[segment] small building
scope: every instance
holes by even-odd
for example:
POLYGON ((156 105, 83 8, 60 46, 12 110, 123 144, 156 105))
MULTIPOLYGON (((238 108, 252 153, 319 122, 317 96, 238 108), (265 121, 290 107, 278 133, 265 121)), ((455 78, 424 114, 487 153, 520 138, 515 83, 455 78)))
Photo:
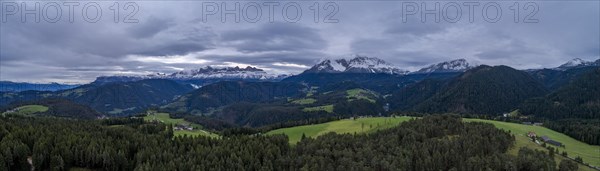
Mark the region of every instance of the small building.
POLYGON ((543 136, 541 137, 542 139, 545 143, 557 146, 563 146, 562 143, 561 143, 557 141, 553 140, 546 136, 543 136))
POLYGON ((174 129, 174 130, 178 131, 179 130, 185 130, 192 131, 193 129, 194 128, 190 125, 179 124, 175 126, 174 129))
POLYGON ((550 139, 550 138, 546 136, 542 136, 541 139, 545 142, 552 139, 550 139))
POLYGON ((537 137, 536 133, 532 131, 529 131, 527 134, 528 137, 533 138, 537 137))
POLYGON ((522 124, 527 125, 532 125, 532 122, 522 122, 522 124))
POLYGON ((562 143, 556 141, 549 139, 551 140, 546 141, 546 143, 561 147, 562 145, 562 143))
POLYGON ((533 124, 533 125, 538 126, 542 126, 544 124, 540 122, 536 122, 534 123, 533 124))

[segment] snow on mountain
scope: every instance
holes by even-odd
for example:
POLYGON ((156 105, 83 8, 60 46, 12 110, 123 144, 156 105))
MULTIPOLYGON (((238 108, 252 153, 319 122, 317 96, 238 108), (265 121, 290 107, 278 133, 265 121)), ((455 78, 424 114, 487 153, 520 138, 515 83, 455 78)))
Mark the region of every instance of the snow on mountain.
POLYGON ((305 73, 377 73, 400 74, 404 74, 408 71, 402 70, 383 60, 377 58, 360 56, 354 56, 354 58, 349 60, 345 59, 338 59, 334 60, 330 59, 324 59, 322 60, 311 68, 303 72, 305 73))
POLYGON ((586 61, 579 58, 575 58, 563 64, 556 68, 554 69, 563 70, 572 68, 588 66, 597 65, 598 61, 595 62, 591 61, 586 61))
POLYGON ((457 59, 455 60, 442 62, 437 64, 433 64, 427 67, 421 69, 413 73, 417 74, 428 73, 437 73, 458 72, 463 72, 469 69, 476 67, 470 64, 464 59, 457 59))
POLYGON ((211 79, 234 80, 262 80, 266 81, 271 80, 280 80, 288 76, 286 75, 282 75, 270 74, 261 69, 249 66, 245 68, 235 67, 217 67, 207 66, 202 68, 184 71, 181 71, 170 74, 158 73, 140 76, 102 76, 97 78, 95 82, 97 83, 118 82, 136 81, 146 79, 160 79, 183 80, 183 81, 190 80, 206 80, 211 79))
POLYGON ((216 68, 211 66, 207 66, 202 68, 188 71, 182 71, 174 73, 166 77, 176 79, 209 79, 218 78, 241 79, 257 79, 261 80, 270 79, 274 79, 280 77, 280 75, 267 74, 264 70, 249 66, 245 68, 235 67, 216 68))

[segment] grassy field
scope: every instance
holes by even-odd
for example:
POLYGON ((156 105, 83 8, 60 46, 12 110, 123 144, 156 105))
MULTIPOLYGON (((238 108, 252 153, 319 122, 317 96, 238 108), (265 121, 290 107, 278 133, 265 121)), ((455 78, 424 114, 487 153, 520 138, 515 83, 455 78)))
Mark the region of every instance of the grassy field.
MULTIPOLYGON (((525 135, 528 131, 534 131, 540 136, 545 135, 564 144, 566 148, 559 148, 559 154, 566 150, 569 157, 581 156, 585 162, 595 166, 600 165, 600 146, 595 146, 589 145, 571 138, 565 135, 540 126, 534 126, 496 121, 475 119, 463 119, 468 122, 483 122, 490 123, 501 129, 508 130, 515 135, 516 139, 515 146, 510 149, 507 153, 517 156, 520 148, 524 147, 546 151, 546 149, 529 140, 525 135)), ((316 137, 330 132, 343 133, 366 133, 381 129, 390 128, 397 125, 401 122, 408 121, 412 117, 400 117, 396 118, 382 117, 377 117, 373 118, 362 118, 354 120, 347 119, 319 124, 308 125, 274 130, 267 133, 268 135, 277 134, 286 134, 289 138, 290 143, 294 144, 298 142, 303 134, 308 137, 316 137)), ((558 164, 565 158, 559 155, 555 155, 555 160, 558 164)), ((586 166, 579 165, 580 170, 594 170, 586 166)))
POLYGON ((285 134, 289 137, 290 143, 294 144, 298 142, 303 134, 308 137, 316 137, 330 132, 341 133, 356 133, 371 132, 376 130, 389 128, 395 126, 401 122, 411 119, 411 117, 399 117, 395 118, 391 117, 378 117, 374 118, 359 118, 355 120, 351 119, 347 119, 319 124, 300 126, 288 128, 279 129, 271 131, 267 133, 268 135, 277 134, 285 134))
POLYGON ((372 92, 362 89, 350 89, 352 90, 347 90, 347 98, 351 100, 357 99, 356 100, 362 99, 367 100, 373 103, 377 102, 376 101, 376 100, 371 98, 371 96, 376 97, 374 96, 378 96, 372 92))
MULTIPOLYGON (((558 147, 560 152, 565 151, 568 153, 568 156, 573 158, 577 156, 582 157, 583 161, 592 165, 596 166, 600 166, 600 146, 596 146, 587 144, 576 140, 568 136, 541 126, 535 126, 504 122, 486 120, 476 119, 465 119, 465 121, 469 121, 484 122, 494 124, 498 128, 506 130, 510 130, 517 137, 521 137, 526 139, 525 134, 530 131, 534 132, 539 136, 547 136, 552 139, 562 143, 565 145, 565 148, 558 147)), ((536 145, 532 142, 528 144, 536 145)))
POLYGON ((185 130, 178 130, 174 131, 174 135, 177 136, 181 136, 185 135, 192 136, 201 136, 218 137, 218 135, 213 133, 208 132, 204 130, 202 130, 202 126, 200 125, 188 122, 183 119, 176 119, 170 118, 169 114, 167 113, 153 113, 155 114, 150 114, 144 117, 144 120, 149 121, 154 121, 156 120, 166 124, 170 124, 177 125, 177 124, 190 125, 195 129, 191 131, 185 130))
POLYGON ((329 113, 333 113, 333 107, 335 106, 331 105, 324 105, 324 106, 308 107, 303 109, 303 111, 307 112, 316 111, 325 111, 329 113))
POLYGON ((311 104, 317 101, 315 100, 317 99, 309 98, 302 98, 304 99, 300 99, 292 101, 291 103, 296 104, 302 105, 311 104))
POLYGON ((27 106, 22 106, 15 109, 11 112, 6 112, 2 114, 7 114, 12 113, 10 114, 28 115, 32 115, 36 113, 42 112, 46 112, 48 109, 48 107, 41 105, 25 105, 27 106))

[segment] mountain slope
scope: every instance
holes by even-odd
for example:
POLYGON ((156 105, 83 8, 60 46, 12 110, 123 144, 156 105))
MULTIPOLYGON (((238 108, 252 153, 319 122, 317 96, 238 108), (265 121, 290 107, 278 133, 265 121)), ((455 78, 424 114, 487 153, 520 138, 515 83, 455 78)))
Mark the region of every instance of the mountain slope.
POLYGON ((487 66, 480 66, 470 70, 453 79, 447 86, 430 98, 419 104, 414 107, 415 111, 431 113, 440 113, 447 112, 462 113, 485 114, 499 114, 514 110, 521 103, 525 100, 534 97, 545 95, 547 91, 542 85, 526 73, 506 66, 497 66, 493 67, 487 66))
POLYGON ((526 71, 533 77, 540 82, 543 83, 546 88, 550 90, 556 90, 572 81, 577 78, 581 75, 591 71, 599 67, 597 66, 584 66, 582 67, 576 67, 562 70, 554 69, 548 69, 530 70, 526 71))
POLYGON ((400 111, 407 110, 412 108, 416 105, 430 98, 441 90, 445 86, 446 86, 450 79, 426 79, 421 81, 414 84, 409 85, 392 93, 386 100, 390 105, 390 109, 396 111, 400 111))
POLYGON ((89 86, 62 92, 58 95, 72 100, 78 103, 85 104, 99 111, 115 115, 137 112, 151 106, 165 104, 178 96, 193 90, 191 86, 187 85, 183 85, 173 81, 158 79, 150 79, 133 82, 107 84, 99 86, 89 86))
POLYGON ((544 97, 527 100, 521 107, 521 113, 555 119, 568 118, 600 119, 600 68, 596 68, 582 75, 567 85, 544 97))
POLYGON ((295 97, 303 94, 306 87, 299 84, 293 83, 267 82, 262 82, 224 81, 205 86, 189 93, 179 98, 174 102, 164 106, 164 109, 173 112, 183 112, 196 114, 209 112, 212 109, 239 102, 253 102, 258 103, 263 102, 267 102, 279 99, 287 99, 287 97, 295 97))

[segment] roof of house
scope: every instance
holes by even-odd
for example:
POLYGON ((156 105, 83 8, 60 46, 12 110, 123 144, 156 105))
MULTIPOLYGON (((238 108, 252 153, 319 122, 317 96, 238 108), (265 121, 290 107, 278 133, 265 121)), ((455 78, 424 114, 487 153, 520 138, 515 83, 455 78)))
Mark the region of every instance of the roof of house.
POLYGON ((547 141, 552 140, 550 138, 546 136, 542 136, 541 138, 545 141, 547 141))
POLYGON ((551 140, 549 140, 545 143, 553 144, 552 145, 560 146, 563 144, 557 141, 551 140))

